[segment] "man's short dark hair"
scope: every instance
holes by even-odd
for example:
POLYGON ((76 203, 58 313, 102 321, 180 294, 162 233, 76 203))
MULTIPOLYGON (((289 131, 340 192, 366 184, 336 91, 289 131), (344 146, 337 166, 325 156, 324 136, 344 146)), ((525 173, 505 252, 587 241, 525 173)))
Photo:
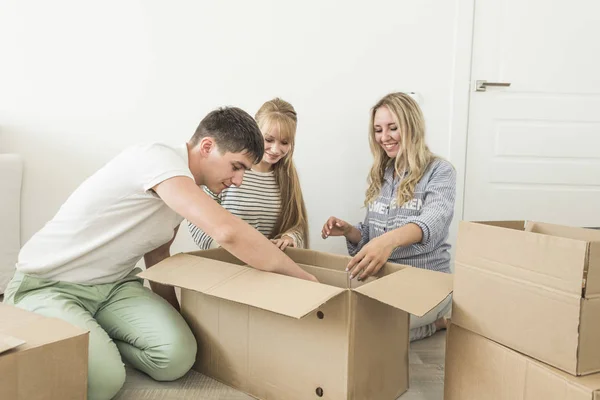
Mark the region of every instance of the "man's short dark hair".
POLYGON ((256 122, 248 113, 241 109, 236 107, 222 107, 211 112, 201 121, 190 141, 191 145, 195 145, 205 137, 210 137, 214 138, 217 145, 222 153, 230 152, 237 153, 246 151, 254 160, 254 164, 258 163, 263 158, 264 148, 264 138, 256 122))

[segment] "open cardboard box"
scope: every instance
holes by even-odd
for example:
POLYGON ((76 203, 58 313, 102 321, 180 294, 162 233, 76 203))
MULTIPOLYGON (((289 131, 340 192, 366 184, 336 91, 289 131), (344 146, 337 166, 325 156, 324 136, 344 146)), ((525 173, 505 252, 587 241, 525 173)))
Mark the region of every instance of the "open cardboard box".
POLYGON ((140 274, 145 279, 182 288, 181 311, 198 340, 196 370, 260 399, 374 399, 394 400, 408 388, 409 313, 422 316, 446 298, 452 291, 452 275, 388 263, 381 270, 378 277, 361 282, 349 280, 345 268, 351 258, 308 250, 289 249, 285 252, 296 262, 319 279, 317 283, 249 268, 222 248, 172 256, 140 274))
POLYGON ((542 363, 481 336, 452 324, 448 329, 447 338, 444 400, 594 400, 600 399, 600 374, 594 374, 582 377, 576 377, 542 363))
POLYGON ((453 323, 574 375, 584 375, 600 371, 600 231, 535 222, 514 221, 460 222, 457 248, 452 319, 453 323))
POLYGON ((87 398, 88 353, 88 332, 57 319, 49 318, 5 304, 0 303, 0 400, 81 400, 87 398))

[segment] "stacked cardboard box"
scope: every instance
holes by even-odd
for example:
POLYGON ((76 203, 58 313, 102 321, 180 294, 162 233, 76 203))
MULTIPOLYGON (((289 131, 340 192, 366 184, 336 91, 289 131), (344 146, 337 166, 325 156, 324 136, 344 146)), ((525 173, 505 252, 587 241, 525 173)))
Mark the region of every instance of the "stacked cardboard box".
POLYGON ((600 333, 600 231, 533 222, 509 221, 483 223, 461 222, 457 246, 452 321, 447 340, 445 399, 449 400, 492 399, 600 399, 600 333))
POLYGON ((49 318, 5 304, 0 303, 0 400, 79 400, 87 398, 88 348, 88 332, 57 319, 49 318))
POLYGON ((393 264, 386 264, 377 277, 361 282, 349 280, 345 268, 351 258, 307 250, 289 249, 285 252, 301 266, 319 279, 320 284, 250 268, 222 249, 174 255, 140 274, 149 280, 182 288, 181 311, 198 340, 198 354, 194 369, 260 399, 295 400, 319 398, 337 400, 345 399, 394 400, 408 388, 409 313, 422 316, 446 298, 452 290, 452 277, 446 274, 393 264))

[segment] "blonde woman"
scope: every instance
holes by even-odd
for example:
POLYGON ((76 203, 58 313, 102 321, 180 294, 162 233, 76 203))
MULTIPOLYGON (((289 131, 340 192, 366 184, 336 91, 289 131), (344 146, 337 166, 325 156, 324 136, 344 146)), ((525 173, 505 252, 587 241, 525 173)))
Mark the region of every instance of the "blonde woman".
MULTIPOLYGON (((223 190, 220 197, 213 196, 226 209, 251 225, 271 240, 281 250, 290 247, 308 248, 308 227, 307 214, 296 169, 293 162, 293 155, 297 123, 297 115, 291 104, 278 97, 263 104, 254 117, 263 135, 265 152, 262 160, 244 174, 243 183, 238 187, 232 186, 223 190)), ((189 223, 190 232, 196 244, 202 249, 218 247, 218 243, 193 224, 189 223)))
MULTIPOLYGON (((355 226, 335 217, 330 217, 323 226, 322 237, 345 236, 349 252, 353 257, 348 266, 351 277, 360 280, 377 273, 386 261, 437 271, 450 273, 450 246, 447 239, 454 208, 456 179, 454 167, 448 162, 432 154, 425 142, 425 132, 424 119, 419 106, 409 95, 402 93, 390 93, 383 98, 371 109, 370 134, 370 147, 375 160, 369 175, 365 203, 368 211, 364 222, 355 226)), ((438 330, 446 328, 445 316, 450 309, 450 296, 443 303, 422 318, 411 317, 411 341, 430 336, 438 330)))

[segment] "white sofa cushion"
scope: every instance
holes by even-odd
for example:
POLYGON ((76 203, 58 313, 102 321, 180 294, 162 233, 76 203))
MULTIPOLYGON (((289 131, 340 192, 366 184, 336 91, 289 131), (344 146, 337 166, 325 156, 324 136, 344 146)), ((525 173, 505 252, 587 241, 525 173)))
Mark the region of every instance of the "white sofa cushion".
POLYGON ((4 293, 6 286, 14 274, 15 266, 20 248, 20 215, 21 193, 23 163, 20 156, 13 154, 0 154, 0 182, 2 182, 2 187, 0 191, 0 294, 4 293))

